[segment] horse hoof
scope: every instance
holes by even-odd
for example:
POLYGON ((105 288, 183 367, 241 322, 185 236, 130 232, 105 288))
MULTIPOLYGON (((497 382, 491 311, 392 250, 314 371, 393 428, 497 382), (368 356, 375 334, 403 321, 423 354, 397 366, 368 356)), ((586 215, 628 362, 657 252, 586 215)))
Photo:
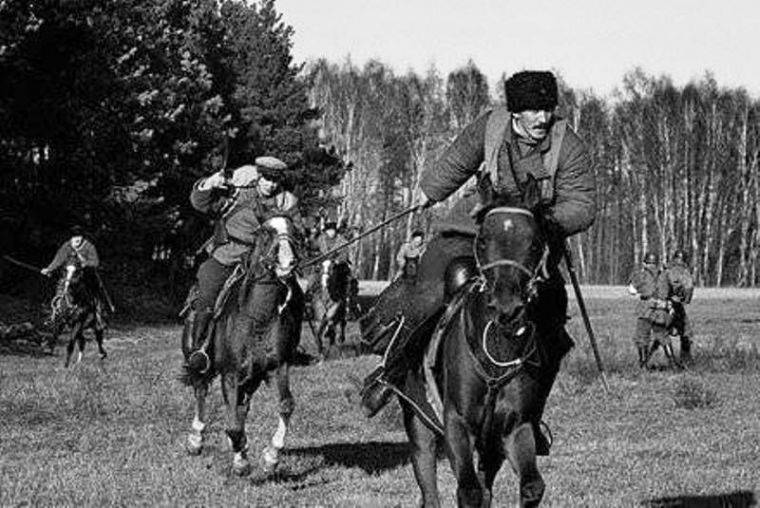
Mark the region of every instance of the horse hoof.
POLYGON ((188 454, 194 456, 200 455, 203 445, 202 441, 203 439, 201 435, 189 434, 187 438, 186 447, 185 447, 188 454))
POLYGON ((279 450, 271 446, 267 446, 262 453, 262 468, 265 474, 268 476, 275 474, 277 467, 279 463, 279 450))
POLYGON ((251 465, 247 459, 234 459, 232 469, 233 474, 240 477, 247 476, 251 473, 251 465))

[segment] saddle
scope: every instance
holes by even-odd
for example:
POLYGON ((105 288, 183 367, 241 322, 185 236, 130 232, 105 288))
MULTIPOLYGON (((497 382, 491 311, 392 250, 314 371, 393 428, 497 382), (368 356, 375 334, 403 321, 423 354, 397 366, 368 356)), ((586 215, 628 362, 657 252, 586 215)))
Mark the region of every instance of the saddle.
MULTIPOLYGON (((238 263, 235 267, 233 271, 226 280, 216 299, 213 311, 213 319, 216 320, 220 316, 228 301, 231 294, 236 293, 237 288, 242 285, 242 281, 245 279, 246 271, 242 263, 238 263)), ((186 298, 185 303, 179 313, 180 318, 186 317, 192 307, 193 303, 197 297, 198 291, 197 285, 194 284, 190 289, 186 298)))

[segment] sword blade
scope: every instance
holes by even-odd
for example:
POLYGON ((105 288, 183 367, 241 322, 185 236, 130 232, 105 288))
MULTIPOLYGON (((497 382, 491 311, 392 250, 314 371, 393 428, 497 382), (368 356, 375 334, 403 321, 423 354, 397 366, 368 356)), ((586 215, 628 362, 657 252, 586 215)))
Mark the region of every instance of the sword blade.
POLYGON ((21 267, 35 272, 40 273, 41 269, 32 265, 18 260, 8 255, 3 255, 3 259, 13 264, 21 267))

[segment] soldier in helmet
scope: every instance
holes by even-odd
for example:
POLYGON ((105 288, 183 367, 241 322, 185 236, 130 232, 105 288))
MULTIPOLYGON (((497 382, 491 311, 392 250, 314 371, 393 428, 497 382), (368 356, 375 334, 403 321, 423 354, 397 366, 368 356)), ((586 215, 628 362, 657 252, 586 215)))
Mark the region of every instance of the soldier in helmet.
POLYGON ((683 250, 676 249, 664 273, 670 287, 669 297, 672 307, 672 322, 670 326, 671 334, 680 336, 680 361, 687 362, 691 360, 691 338, 693 333, 691 325, 684 307, 691 302, 694 288, 692 275, 685 261, 685 254, 683 250))
POLYGON ((189 332, 183 335, 183 350, 188 356, 201 345, 210 325, 217 296, 236 265, 242 261, 254 246, 255 230, 269 218, 276 215, 289 215, 300 228, 300 220, 297 197, 282 188, 286 164, 275 157, 263 156, 255 159, 255 164, 242 166, 234 171, 230 182, 222 170, 199 180, 193 185, 190 200, 194 208, 210 215, 216 220, 214 234, 207 247, 208 258, 200 265, 197 274, 197 293, 190 305, 191 311, 188 316, 189 332))
POLYGON ((665 343, 667 339, 667 322, 669 311, 667 304, 667 298, 669 290, 666 279, 662 277, 657 254, 650 252, 645 255, 641 268, 633 273, 629 281, 628 290, 630 294, 638 299, 636 310, 636 324, 633 340, 637 349, 640 367, 644 367, 648 361, 652 336, 655 342, 665 343))

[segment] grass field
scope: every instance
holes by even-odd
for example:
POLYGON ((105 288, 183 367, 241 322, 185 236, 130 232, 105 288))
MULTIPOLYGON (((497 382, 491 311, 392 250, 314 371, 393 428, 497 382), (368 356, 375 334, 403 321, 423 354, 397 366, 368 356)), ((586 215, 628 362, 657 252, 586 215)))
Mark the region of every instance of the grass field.
MULTIPOLYGON (((69 370, 63 369, 63 347, 53 356, 6 348, 0 356, 0 506, 118 505, 271 506, 414 506, 418 495, 410 465, 398 408, 394 404, 373 420, 365 420, 358 407, 357 384, 376 362, 372 357, 343 358, 293 370, 292 383, 298 403, 280 473, 273 481, 256 470, 248 479, 230 476, 231 458, 223 431, 221 401, 217 384, 213 391, 207 447, 200 457, 187 456, 182 446, 192 417, 192 394, 175 380, 181 361, 178 326, 122 327, 111 330, 106 346, 111 356, 104 362, 98 361, 94 344, 88 344, 84 362, 69 370)), ((546 506, 635 506, 657 498, 693 496, 704 501, 732 493, 747 500, 760 490, 760 356, 758 352, 760 313, 757 301, 738 292, 699 297, 689 309, 697 332, 695 366, 685 374, 662 370, 641 373, 635 367, 630 335, 633 322, 630 300, 591 292, 588 305, 606 364, 612 394, 604 394, 574 303, 570 328, 578 344, 565 362, 545 415, 556 438, 551 456, 538 461, 548 487, 544 500, 546 506)), ((253 455, 265 446, 276 425, 276 395, 268 386, 255 395, 247 428, 253 455)), ((505 468, 497 479, 495 506, 515 504, 516 488, 512 472, 505 468)), ((453 506, 455 485, 446 459, 439 462, 439 481, 445 506, 453 506)), ((307 331, 302 344, 308 349, 314 346, 307 331)))

